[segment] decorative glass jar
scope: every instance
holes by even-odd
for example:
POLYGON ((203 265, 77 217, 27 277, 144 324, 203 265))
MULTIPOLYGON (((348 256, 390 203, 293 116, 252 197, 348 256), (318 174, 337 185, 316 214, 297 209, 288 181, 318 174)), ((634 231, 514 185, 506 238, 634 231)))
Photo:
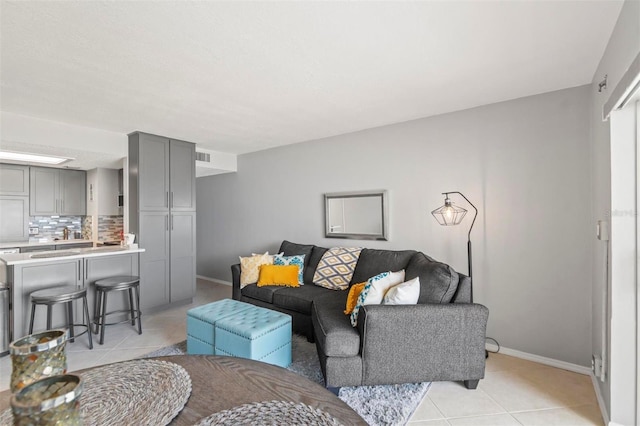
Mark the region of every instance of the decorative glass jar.
POLYGON ((10 401, 13 415, 13 426, 63 425, 74 426, 83 424, 80 409, 80 397, 82 393, 82 382, 80 377, 76 375, 62 375, 42 379, 28 385, 12 396, 10 401))
POLYGON ((10 350, 12 365, 12 371, 10 387, 12 393, 18 392, 26 386, 43 378, 65 374, 67 370, 67 362, 65 350, 65 345, 70 333, 65 329, 54 329, 26 336, 11 343, 10 350))

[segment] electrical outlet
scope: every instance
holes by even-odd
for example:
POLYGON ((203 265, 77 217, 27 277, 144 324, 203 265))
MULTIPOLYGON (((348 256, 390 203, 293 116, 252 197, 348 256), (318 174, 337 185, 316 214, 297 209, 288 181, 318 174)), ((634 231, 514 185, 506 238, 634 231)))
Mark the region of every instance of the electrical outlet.
POLYGON ((599 378, 602 374, 602 360, 601 358, 596 356, 593 360, 593 369, 594 375, 599 378))
POLYGON ((37 235, 39 232, 39 228, 37 227, 30 227, 29 230, 29 235, 37 235))

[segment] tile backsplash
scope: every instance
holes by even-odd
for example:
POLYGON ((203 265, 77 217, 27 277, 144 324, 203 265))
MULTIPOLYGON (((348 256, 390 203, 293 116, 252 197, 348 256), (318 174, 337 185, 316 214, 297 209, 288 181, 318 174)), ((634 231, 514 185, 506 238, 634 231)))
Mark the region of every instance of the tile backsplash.
MULTIPOLYGON (((52 239, 56 238, 63 239, 63 229, 68 228, 72 239, 75 232, 81 232, 84 238, 91 239, 91 237, 85 237, 85 227, 86 217, 80 216, 36 216, 34 217, 30 217, 29 224, 29 228, 38 228, 38 235, 31 235, 31 237, 38 238, 45 238, 52 239)), ((91 229, 89 224, 89 234, 91 229)))
MULTIPOLYGON (((29 236, 32 238, 62 239, 64 227, 68 228, 70 233, 70 238, 73 238, 75 232, 81 232, 82 239, 93 240, 94 221, 92 216, 37 216, 29 218, 29 228, 38 228, 38 234, 29 236)), ((97 216, 97 241, 120 241, 123 228, 123 216, 97 216)))
POLYGON ((98 216, 98 241, 121 241, 121 233, 123 230, 123 216, 98 216))

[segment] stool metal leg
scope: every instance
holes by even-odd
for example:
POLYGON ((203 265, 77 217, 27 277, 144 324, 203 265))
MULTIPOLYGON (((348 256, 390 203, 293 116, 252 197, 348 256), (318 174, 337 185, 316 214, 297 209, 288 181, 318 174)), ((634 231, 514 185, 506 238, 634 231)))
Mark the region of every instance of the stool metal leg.
POLYGON ((91 319, 89 315, 89 311, 88 306, 86 295, 82 298, 83 302, 83 323, 87 325, 87 333, 89 341, 89 349, 93 349, 92 336, 92 330, 91 319), (86 321, 84 318, 86 314, 86 321))
POLYGON ((47 330, 51 330, 52 328, 52 305, 48 304, 47 305, 47 330))
POLYGON ((36 304, 32 302, 31 305, 31 314, 29 330, 29 334, 33 334, 33 329, 35 316, 35 312, 36 304))
POLYGON ((133 292, 132 288, 131 288, 128 289, 129 302, 131 321, 131 325, 134 325, 135 327, 135 320, 136 318, 134 312, 133 296, 133 292))
POLYGON ((142 334, 141 319, 140 299, 139 284, 135 286, 136 302, 136 310, 138 322, 138 335, 142 334))
POLYGON ((69 330, 70 336, 70 342, 74 343, 75 339, 74 329, 73 308, 73 300, 70 300, 70 301, 66 303, 67 307, 67 322, 69 330))
POLYGON ((104 342, 104 336, 106 320, 106 316, 107 296, 107 292, 102 292, 101 309, 101 322, 100 335, 100 339, 99 343, 102 345, 104 342))
POLYGON ((96 298, 94 304, 94 311, 93 322, 95 325, 95 334, 99 334, 100 330, 100 324, 101 306, 102 296, 103 292, 101 291, 96 290, 96 298))

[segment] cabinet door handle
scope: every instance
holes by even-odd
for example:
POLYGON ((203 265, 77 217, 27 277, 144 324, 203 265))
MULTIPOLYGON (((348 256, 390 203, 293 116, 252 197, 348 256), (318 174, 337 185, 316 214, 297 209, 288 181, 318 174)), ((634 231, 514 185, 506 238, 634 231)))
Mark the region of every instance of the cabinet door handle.
POLYGON ((171 215, 171 229, 173 232, 174 226, 174 215, 171 215))
POLYGON ((168 223, 168 217, 166 214, 164 217, 165 224, 165 228, 167 232, 169 230, 168 223))
POLYGON ((169 191, 167 191, 166 194, 166 203, 167 209, 170 205, 169 204, 169 191))
POLYGON ((82 280, 81 279, 81 275, 80 266, 82 261, 80 261, 82 260, 78 261, 78 275, 77 273, 78 281, 82 280))
POLYGON ((61 199, 60 204, 60 212, 61 214, 64 210, 64 199, 61 199))

